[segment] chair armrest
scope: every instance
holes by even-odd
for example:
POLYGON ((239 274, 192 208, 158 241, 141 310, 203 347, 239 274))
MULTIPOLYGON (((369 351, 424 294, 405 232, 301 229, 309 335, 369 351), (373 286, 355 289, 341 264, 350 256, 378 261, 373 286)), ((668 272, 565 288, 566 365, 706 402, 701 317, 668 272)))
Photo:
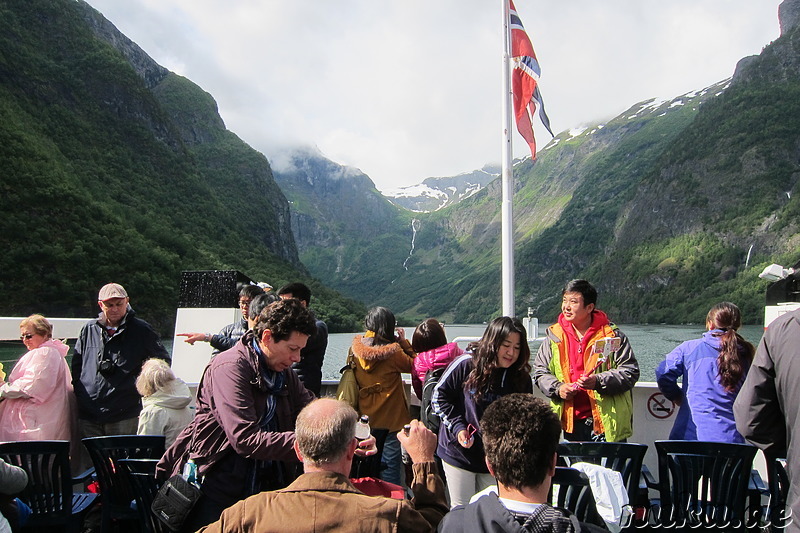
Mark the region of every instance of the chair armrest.
POLYGON ((77 475, 72 477, 72 484, 85 484, 93 480, 95 473, 95 467, 91 467, 83 472, 77 475))
POLYGON ((658 484, 656 480, 650 472, 648 467, 643 464, 642 467, 641 474, 646 484, 647 488, 656 490, 659 488, 658 484))

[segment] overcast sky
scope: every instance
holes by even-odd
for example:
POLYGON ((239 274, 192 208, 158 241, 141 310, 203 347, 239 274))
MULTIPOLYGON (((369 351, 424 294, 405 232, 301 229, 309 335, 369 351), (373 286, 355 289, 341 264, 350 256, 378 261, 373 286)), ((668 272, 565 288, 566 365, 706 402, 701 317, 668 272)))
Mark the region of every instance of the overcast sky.
MULTIPOLYGON (((499 162, 501 155, 501 110, 502 5, 501 0, 321 0, 301 2, 275 0, 87 0, 163 66, 194 81, 214 97, 227 127, 280 167, 285 147, 297 144, 316 146, 327 158, 365 171, 382 191, 418 183, 428 176, 449 176, 499 162)), ((615 116, 635 103, 653 97, 673 97, 730 78, 740 57, 756 54, 779 35, 777 10, 780 0, 516 0, 516 6, 536 50, 542 69, 540 85, 554 133, 615 116)), ((529 153, 524 140, 514 132, 514 156, 521 157, 529 153)), ((542 148, 550 138, 537 128, 537 141, 542 148)))

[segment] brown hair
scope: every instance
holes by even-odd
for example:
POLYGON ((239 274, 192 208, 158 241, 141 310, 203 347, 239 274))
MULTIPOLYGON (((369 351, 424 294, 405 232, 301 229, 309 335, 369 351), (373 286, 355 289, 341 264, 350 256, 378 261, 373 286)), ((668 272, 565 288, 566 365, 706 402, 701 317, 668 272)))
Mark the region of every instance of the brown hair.
POLYGON ((443 346, 447 344, 447 339, 443 328, 439 321, 433 318, 429 318, 417 326, 413 334, 412 341, 412 347, 415 352, 419 354, 443 346))
POLYGON ((518 358, 508 370, 518 371, 512 375, 517 387, 526 379, 530 380, 530 348, 527 342, 527 336, 525 328, 519 319, 503 316, 495 319, 489 324, 472 356, 473 368, 464 384, 465 390, 473 391, 475 400, 479 401, 488 392, 491 385, 492 372, 497 366, 497 357, 499 349, 508 336, 514 332, 518 333, 520 338, 520 350, 518 358))
POLYGON ((288 299, 274 302, 263 308, 258 316, 254 331, 260 340, 265 330, 270 329, 273 339, 277 342, 288 340, 295 331, 310 337, 316 333, 316 323, 311 312, 296 299, 288 299))
POLYGON ((755 350, 754 346, 739 335, 737 331, 741 325, 741 314, 739 308, 731 302, 721 302, 712 307, 707 316, 706 323, 709 330, 722 330, 713 332, 712 336, 720 338, 720 352, 717 360, 720 382, 725 389, 730 392, 736 391, 746 370, 751 364, 755 350))
POLYGON ((527 487, 537 487, 546 481, 558 444, 561 431, 561 423, 559 418, 546 401, 524 393, 511 393, 497 400, 487 407, 480 421, 480 425, 486 457, 498 482, 506 486, 521 490, 527 487))

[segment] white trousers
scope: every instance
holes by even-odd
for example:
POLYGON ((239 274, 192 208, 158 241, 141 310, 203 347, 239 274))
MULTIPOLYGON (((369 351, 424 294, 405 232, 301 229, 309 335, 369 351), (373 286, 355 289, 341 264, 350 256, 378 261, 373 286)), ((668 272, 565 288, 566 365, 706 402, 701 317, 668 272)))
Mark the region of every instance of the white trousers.
POLYGON ((457 505, 466 505, 474 494, 490 486, 495 484, 495 478, 487 473, 474 473, 454 466, 442 461, 446 479, 451 508, 457 505))

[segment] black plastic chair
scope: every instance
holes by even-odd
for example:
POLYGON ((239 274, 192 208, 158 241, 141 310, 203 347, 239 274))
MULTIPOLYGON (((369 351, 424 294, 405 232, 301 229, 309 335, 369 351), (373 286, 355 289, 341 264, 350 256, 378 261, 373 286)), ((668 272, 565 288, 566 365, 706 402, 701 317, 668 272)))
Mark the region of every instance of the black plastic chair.
POLYGON ((372 477, 379 478, 381 473, 382 465, 381 461, 382 453, 387 437, 389 433, 388 429, 378 428, 371 428, 371 434, 376 440, 377 453, 373 455, 365 457, 355 457, 351 467, 350 478, 355 478, 372 477))
POLYGON ((590 486, 588 478, 584 473, 569 467, 557 466, 553 477, 549 496, 549 500, 553 506, 566 509, 573 513, 580 521, 600 526, 605 528, 605 523, 598 513, 596 508, 595 499, 590 486), (558 484, 557 492, 552 488, 558 484))
POLYGON ((117 462, 121 469, 127 477, 133 491, 137 510, 142 526, 142 531, 149 533, 166 533, 170 531, 151 511, 152 502, 161 485, 156 480, 155 475, 158 459, 122 459, 117 462))
POLYGON ((656 441, 659 474, 658 485, 660 500, 657 513, 653 516, 658 526, 687 531, 696 531, 700 528, 723 530, 746 530, 749 518, 746 514, 748 487, 756 448, 750 445, 695 441, 656 441))
POLYGON ((165 437, 161 435, 119 435, 87 438, 82 440, 91 458, 100 488, 102 516, 101 521, 101 529, 104 533, 111 532, 114 524, 119 525, 126 522, 139 521, 138 511, 131 508, 131 502, 135 500, 134 490, 117 461, 124 459, 160 459, 165 451, 165 437))
POLYGON ((31 508, 32 514, 28 517, 26 525, 23 530, 37 533, 48 531, 79 532, 84 517, 96 502, 97 494, 89 493, 73 493, 73 484, 79 484, 86 480, 72 478, 70 468, 70 443, 66 441, 19 441, 0 443, 0 456, 5 462, 23 468, 29 477, 28 486, 17 496, 31 508))
POLYGON ((789 485, 788 473, 786 469, 786 459, 782 458, 767 460, 768 488, 769 500, 767 509, 768 511, 767 519, 773 532, 784 532, 787 526, 791 521, 790 509, 788 512, 786 507, 789 485))
POLYGON ((641 482, 642 465, 647 449, 647 444, 609 442, 561 442, 558 451, 559 459, 564 460, 566 467, 578 462, 584 462, 596 464, 620 473, 627 491, 631 506, 647 507, 649 503, 647 492, 647 486, 641 482))

